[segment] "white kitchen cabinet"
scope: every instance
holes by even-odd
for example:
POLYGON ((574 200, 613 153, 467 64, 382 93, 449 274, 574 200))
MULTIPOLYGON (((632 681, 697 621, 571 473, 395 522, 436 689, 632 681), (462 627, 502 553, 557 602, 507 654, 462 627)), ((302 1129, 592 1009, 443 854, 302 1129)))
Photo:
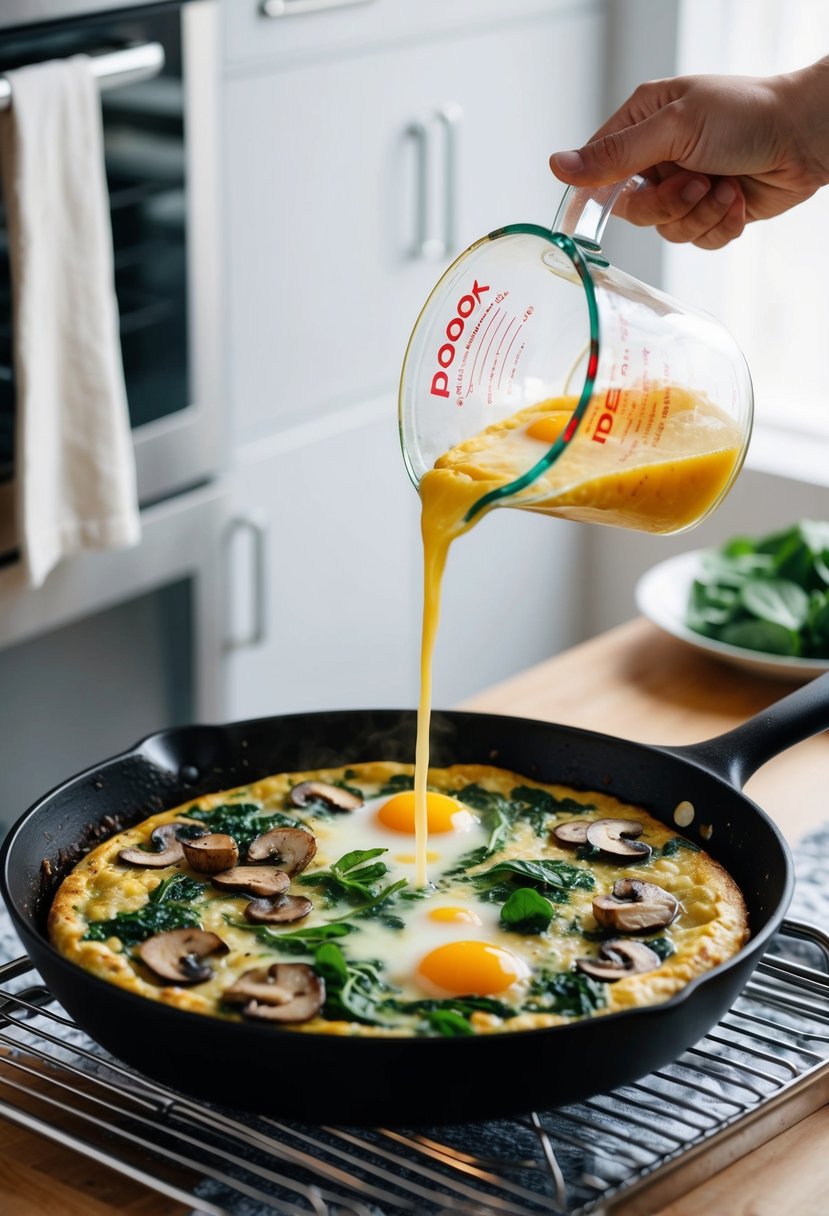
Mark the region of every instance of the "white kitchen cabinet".
MULTIPOLYGON (((261 529, 262 594, 258 593, 254 550, 244 527, 231 528, 228 553, 229 635, 239 643, 226 650, 227 717, 240 718, 332 707, 416 706, 418 687, 422 562, 419 532, 419 499, 406 474, 400 454, 392 398, 341 417, 295 430, 241 451, 231 479, 232 513, 261 529)), ((436 654, 434 694, 436 705, 449 705, 572 643, 578 635, 580 601, 572 570, 577 569, 581 527, 510 509, 496 511, 454 545, 448 562, 442 618, 436 654)))
MULTIPOLYGON (((605 8, 591 0, 521 0, 514 7, 470 0, 429 0, 422 6, 378 2, 335 13, 261 25, 261 44, 252 37, 251 10, 225 6, 229 33, 223 81, 227 388, 230 420, 228 472, 236 524, 229 536, 227 718, 333 707, 414 706, 417 698, 421 592, 419 500, 405 473, 397 437, 396 390, 407 339, 420 308, 446 264, 474 239, 508 222, 551 222, 562 191, 547 167, 551 150, 574 145, 600 122, 605 8)), ((579 526, 501 509, 458 542, 450 556, 435 668, 434 704, 449 705, 580 638, 579 526)))
POLYGON ((306 427, 241 451, 230 479, 233 514, 262 528, 263 595, 256 590, 255 548, 242 528, 232 531, 228 552, 229 634, 242 643, 227 652, 228 717, 239 718, 319 708, 411 704, 416 662, 414 649, 418 623, 418 497, 406 475, 399 452, 392 401, 384 416, 375 411, 365 419, 348 416, 346 425, 306 427), (261 628, 261 640, 243 644, 261 628))
MULTIPOLYGON (((400 42, 446 35, 463 36, 504 20, 505 0, 385 0, 323 0, 327 7, 311 7, 320 0, 270 0, 271 16, 266 10, 267 0, 228 0, 223 9, 224 28, 223 51, 229 69, 249 69, 266 63, 281 62, 324 52, 341 54, 357 47, 386 47, 400 42)), ((551 9, 590 5, 594 0, 509 0, 509 18, 549 13, 551 9)))
POLYGON ((336 58, 325 50, 324 14, 318 14, 319 56, 230 75, 224 80, 227 333, 233 443, 241 444, 395 389, 408 336, 421 305, 449 258, 486 231, 511 221, 551 222, 561 192, 546 164, 552 149, 573 144, 599 121, 603 10, 599 5, 553 5, 546 15, 506 17, 501 25, 470 26, 463 32, 386 49, 351 47, 336 58), (424 146, 428 177, 424 199, 420 199, 423 167, 418 157, 424 146), (447 227, 451 229, 451 250, 440 251, 447 227))

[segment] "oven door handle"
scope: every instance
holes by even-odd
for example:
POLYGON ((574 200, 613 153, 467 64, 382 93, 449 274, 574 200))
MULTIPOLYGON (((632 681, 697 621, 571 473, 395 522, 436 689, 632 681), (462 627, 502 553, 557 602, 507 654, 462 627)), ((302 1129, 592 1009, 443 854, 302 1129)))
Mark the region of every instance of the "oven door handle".
MULTIPOLYGON (((148 42, 127 47, 114 51, 89 56, 92 73, 102 91, 113 89, 155 77, 160 74, 165 65, 165 53, 163 45, 157 42, 148 42)), ((0 110, 8 109, 11 104, 11 86, 5 77, 0 76, 0 110)))

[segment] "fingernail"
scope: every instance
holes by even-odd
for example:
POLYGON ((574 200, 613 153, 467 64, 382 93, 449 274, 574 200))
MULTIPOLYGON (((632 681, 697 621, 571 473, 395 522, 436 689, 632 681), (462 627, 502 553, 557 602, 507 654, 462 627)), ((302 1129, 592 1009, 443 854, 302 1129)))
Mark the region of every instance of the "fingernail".
POLYGON ((717 184, 714 192, 714 196, 717 202, 725 206, 729 206, 734 200, 736 196, 736 190, 730 182, 724 181, 717 184))
POLYGON ((708 192, 708 187, 706 183, 699 179, 693 179, 685 185, 681 192, 681 196, 682 200, 690 204, 694 204, 700 201, 708 192))
POLYGON ((554 159, 558 168, 567 173, 577 172, 583 168, 583 159, 581 155, 578 151, 572 150, 554 154, 554 159))

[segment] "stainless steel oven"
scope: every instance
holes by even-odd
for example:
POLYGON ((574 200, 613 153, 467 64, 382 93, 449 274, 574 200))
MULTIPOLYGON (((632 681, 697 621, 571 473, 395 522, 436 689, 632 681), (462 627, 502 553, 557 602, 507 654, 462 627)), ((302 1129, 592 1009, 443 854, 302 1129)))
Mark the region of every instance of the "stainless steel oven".
MULTIPOLYGON (((79 53, 90 54, 101 92, 121 344, 136 457, 140 503, 151 503, 203 481, 216 471, 219 451, 217 350, 216 107, 215 5, 204 0, 126 7, 109 0, 55 0, 32 5, 31 0, 14 0, 0 7, 0 107, 9 105, 9 89, 1 74, 10 68, 79 53)), ((5 221, 0 208, 0 559, 14 555, 14 485, 15 405, 11 292, 5 221)))
POLYGON ((130 550, 88 553, 62 562, 39 589, 29 588, 16 555, 13 523, 15 406, 9 273, 4 224, 0 216, 0 835, 34 797, 69 773, 165 725, 221 715, 221 572, 225 504, 220 473, 221 385, 218 200, 218 3, 212 0, 137 5, 111 0, 5 0, 0 6, 0 106, 9 102, 2 74, 13 66, 83 52, 92 55, 101 88, 122 350, 137 463, 142 523, 142 543, 130 550))

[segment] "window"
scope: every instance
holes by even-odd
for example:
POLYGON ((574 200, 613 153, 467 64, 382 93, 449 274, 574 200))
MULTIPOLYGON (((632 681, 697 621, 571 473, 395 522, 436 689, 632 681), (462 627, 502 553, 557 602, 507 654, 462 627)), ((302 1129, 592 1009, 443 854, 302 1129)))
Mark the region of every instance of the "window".
MULTIPOLYGON (((680 299, 695 303, 719 317, 732 331, 745 352, 754 381, 757 432, 780 430, 791 436, 811 437, 811 468, 823 466, 829 479, 829 377, 824 359, 829 346, 829 186, 803 204, 770 221, 750 225, 740 239, 716 254, 673 244, 666 251, 665 288, 680 299)), ((829 4, 808 0, 680 0, 676 73, 715 72, 767 75, 804 66, 829 52, 829 4)))

